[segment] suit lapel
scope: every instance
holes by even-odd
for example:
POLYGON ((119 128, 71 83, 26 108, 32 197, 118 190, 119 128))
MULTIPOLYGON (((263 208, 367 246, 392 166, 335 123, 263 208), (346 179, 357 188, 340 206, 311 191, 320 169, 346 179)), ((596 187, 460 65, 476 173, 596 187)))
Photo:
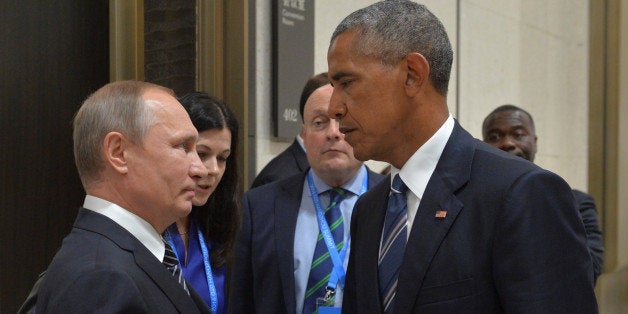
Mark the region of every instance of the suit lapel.
MULTIPOLYGON (((194 313, 199 312, 199 309, 192 299, 172 276, 172 275, 149 251, 137 249, 139 250, 134 250, 134 254, 137 265, 157 284, 178 310, 182 313, 194 313)), ((196 293, 190 285, 191 294, 196 293)))
POLYGON ((300 171, 304 171, 308 169, 309 167, 309 163, 306 156, 305 152, 301 146, 296 139, 295 139, 293 143, 290 147, 290 149, 296 161, 298 167, 300 171))
POLYGON ((298 176, 293 176, 292 179, 284 181, 275 199, 274 210, 274 220, 275 230, 274 239, 277 250, 277 258, 279 265, 280 278, 287 312, 293 312, 296 307, 295 285, 294 278, 294 241, 296 224, 305 177, 303 174, 298 176))
POLYGON ((433 176, 421 202, 414 220, 400 272, 395 307, 395 311, 406 312, 411 312, 412 308, 422 286, 424 276, 430 264, 440 245, 462 208, 462 203, 444 185, 441 179, 433 176), (436 211, 446 210, 446 218, 436 218, 436 211))
POLYGON ((395 310, 401 312, 411 312, 420 293, 424 278, 432 260, 463 207, 461 202, 454 193, 469 180, 471 166, 475 144, 473 138, 456 123, 453 132, 445 147, 438 164, 427 185, 416 214, 402 263, 395 302, 395 310), (446 211, 446 215, 442 218, 442 213, 437 217, 438 211, 446 211))
POLYGON ((378 265, 379 247, 386 210, 387 204, 387 195, 390 190, 389 177, 387 177, 367 192, 359 202, 362 203, 356 209, 361 212, 354 212, 353 217, 359 221, 352 221, 352 228, 357 228, 357 230, 351 229, 352 237, 351 258, 354 258, 355 272, 360 272, 360 280, 356 289, 356 301, 364 304, 358 308, 367 309, 382 309, 378 286, 378 265))
POLYGON ((78 215, 75 223, 75 227, 93 231, 105 236, 125 250, 131 252, 134 256, 135 261, 139 268, 146 273, 165 294, 179 311, 185 313, 198 313, 199 309, 191 298, 186 294, 177 281, 172 278, 172 274, 163 266, 159 260, 131 234, 112 220, 98 213, 85 209, 81 209, 78 215))

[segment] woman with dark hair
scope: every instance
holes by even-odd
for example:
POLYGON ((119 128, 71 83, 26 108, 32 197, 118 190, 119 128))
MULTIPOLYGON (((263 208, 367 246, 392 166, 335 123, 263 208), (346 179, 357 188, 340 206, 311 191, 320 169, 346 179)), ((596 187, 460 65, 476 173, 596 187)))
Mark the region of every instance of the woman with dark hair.
POLYGON ((226 299, 226 265, 231 255, 236 233, 240 220, 239 197, 237 187, 238 174, 237 169, 236 151, 238 135, 238 124, 233 113, 222 101, 205 93, 193 92, 180 97, 179 100, 187 111, 199 134, 199 138, 196 148, 202 162, 208 170, 208 176, 201 178, 197 183, 191 214, 172 225, 165 231, 165 237, 177 255, 185 278, 203 298, 210 307, 213 313, 227 313, 226 299))

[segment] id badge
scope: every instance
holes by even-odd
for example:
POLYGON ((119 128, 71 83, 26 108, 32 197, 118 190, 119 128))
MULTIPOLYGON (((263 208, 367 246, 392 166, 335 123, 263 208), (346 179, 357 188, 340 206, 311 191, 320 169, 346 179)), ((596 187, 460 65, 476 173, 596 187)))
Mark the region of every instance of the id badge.
POLYGON ((341 308, 339 307, 319 306, 321 307, 318 307, 317 312, 319 314, 341 314, 341 308))
POLYGON ((317 314, 341 314, 341 307, 334 307, 335 299, 334 297, 335 291, 328 288, 325 296, 321 298, 317 298, 316 301, 317 314))

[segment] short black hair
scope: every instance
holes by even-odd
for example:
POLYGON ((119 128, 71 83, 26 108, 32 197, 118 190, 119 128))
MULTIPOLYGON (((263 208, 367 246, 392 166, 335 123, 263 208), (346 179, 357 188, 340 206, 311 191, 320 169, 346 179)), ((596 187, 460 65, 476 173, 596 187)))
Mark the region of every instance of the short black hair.
POLYGON ((483 135, 486 130, 487 124, 489 120, 494 114, 502 112, 511 111, 519 111, 527 115, 530 121, 532 129, 534 130, 535 128, 534 122, 532 117, 530 113, 523 109, 517 106, 510 104, 505 104, 496 108, 486 116, 482 124, 482 129, 483 135))

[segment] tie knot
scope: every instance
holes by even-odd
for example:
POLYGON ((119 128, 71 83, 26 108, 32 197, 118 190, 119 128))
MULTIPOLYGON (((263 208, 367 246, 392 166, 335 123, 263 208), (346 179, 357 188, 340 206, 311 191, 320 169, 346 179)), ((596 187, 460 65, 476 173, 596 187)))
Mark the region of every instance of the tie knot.
POLYGON ((392 185, 392 189, 394 193, 401 193, 405 194, 408 188, 400 177, 399 174, 396 174, 393 180, 392 185))
POLYGON ((330 200, 338 200, 343 198, 347 191, 341 188, 333 188, 329 190, 330 200))
POLYGON ((341 202, 345 195, 346 195, 347 191, 341 188, 333 188, 327 191, 329 191, 330 204, 329 207, 335 206, 336 204, 341 202))

